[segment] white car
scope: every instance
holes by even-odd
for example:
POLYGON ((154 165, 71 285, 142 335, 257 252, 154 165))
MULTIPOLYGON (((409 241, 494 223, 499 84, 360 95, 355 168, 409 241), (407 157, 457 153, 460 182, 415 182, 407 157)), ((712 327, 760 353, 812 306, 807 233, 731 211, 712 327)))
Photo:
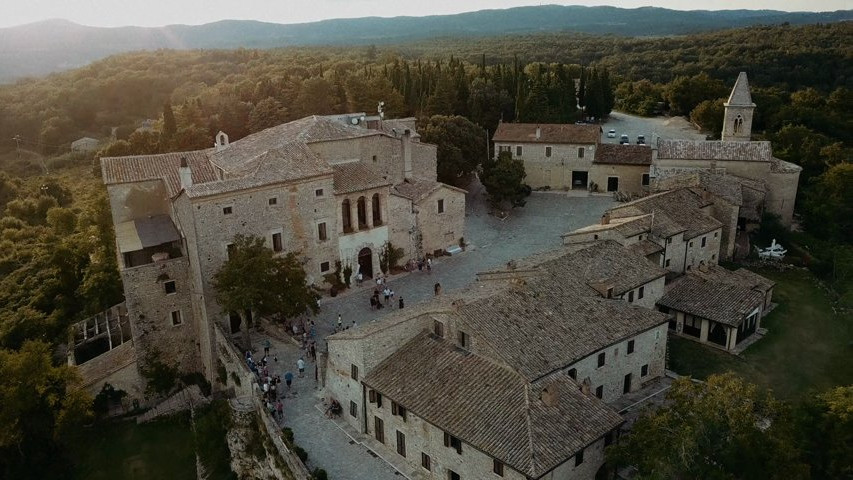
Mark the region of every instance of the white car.
POLYGON ((616 136, 616 131, 613 129, 612 129, 607 132, 607 137, 610 138, 615 138, 616 136))

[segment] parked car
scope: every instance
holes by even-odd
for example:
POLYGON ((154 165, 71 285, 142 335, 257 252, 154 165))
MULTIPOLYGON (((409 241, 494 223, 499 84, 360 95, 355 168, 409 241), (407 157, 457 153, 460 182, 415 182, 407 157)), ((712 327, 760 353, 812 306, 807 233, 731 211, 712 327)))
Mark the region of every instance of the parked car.
POLYGON ((646 144, 644 135, 638 135, 637 140, 637 144, 640 145, 644 145, 646 144))
POLYGON ((630 144, 630 142, 629 138, 627 134, 622 134, 620 138, 620 144, 630 144))
POLYGON ((607 132, 607 137, 610 138, 615 138, 616 136, 616 131, 613 129, 612 129, 607 132))

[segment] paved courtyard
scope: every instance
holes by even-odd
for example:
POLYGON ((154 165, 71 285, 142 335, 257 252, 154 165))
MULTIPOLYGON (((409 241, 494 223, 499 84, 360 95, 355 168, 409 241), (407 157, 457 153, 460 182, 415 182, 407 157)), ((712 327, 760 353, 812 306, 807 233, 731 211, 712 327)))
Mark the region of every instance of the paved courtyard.
MULTIPOLYGON (((560 234, 598 221, 605 210, 614 203, 610 196, 590 196, 585 193, 535 193, 529 197, 526 207, 511 210, 509 216, 502 220, 489 214, 480 185, 470 187, 467 203, 465 240, 470 245, 464 253, 451 257, 442 257, 434 260, 432 273, 417 272, 391 277, 387 284, 410 305, 433 297, 433 284, 440 283, 444 291, 455 290, 475 281, 475 273, 505 265, 510 260, 559 246, 561 242, 560 234)), ((408 472, 403 463, 400 474, 377 454, 385 455, 383 451, 373 451, 357 432, 346 432, 321 412, 322 393, 314 382, 314 365, 306 355, 306 377, 293 380, 295 392, 285 400, 285 425, 293 430, 296 443, 306 450, 311 468, 318 467, 325 469, 333 480, 384 480, 419 477, 408 472)), ((315 318, 319 348, 325 350, 323 338, 332 333, 340 312, 345 325, 363 325, 392 310, 372 311, 369 304, 372 287, 367 281, 364 286, 336 297, 321 299, 321 311, 315 318)), ((258 348, 269 338, 280 361, 272 364, 272 372, 283 375, 287 370, 296 373, 296 360, 305 353, 291 341, 260 336, 253 341, 258 348)), ((401 463, 391 455, 388 460, 395 463, 401 463)))

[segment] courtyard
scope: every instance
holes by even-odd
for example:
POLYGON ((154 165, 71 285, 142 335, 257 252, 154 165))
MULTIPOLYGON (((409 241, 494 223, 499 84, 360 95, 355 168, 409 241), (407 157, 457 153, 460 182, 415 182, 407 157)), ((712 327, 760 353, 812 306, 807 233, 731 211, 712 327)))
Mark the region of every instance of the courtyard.
MULTIPOLYGON (((474 281, 476 272, 503 267, 508 261, 560 246, 560 234, 600 220, 600 215, 614 203, 610 196, 591 196, 586 193, 535 193, 529 197, 525 207, 511 210, 506 218, 501 219, 490 214, 480 184, 469 187, 466 210, 466 252, 453 256, 434 259, 432 271, 405 273, 388 279, 388 284, 407 306, 432 298, 434 283, 440 283, 445 292, 463 287, 474 281)), ((293 388, 284 401, 285 409, 284 426, 293 430, 295 442, 308 453, 309 468, 322 468, 333 478, 360 480, 387 480, 405 477, 418 478, 419 472, 409 470, 408 465, 392 457, 383 459, 379 455, 382 451, 371 446, 360 434, 324 417, 320 387, 314 379, 314 362, 290 339, 258 336, 254 339, 256 347, 268 339, 279 362, 272 362, 271 372, 283 375, 288 371, 296 373, 296 362, 301 357, 307 361, 305 378, 295 378, 293 388)), ((366 282, 364 286, 346 291, 340 296, 321 299, 321 312, 315 318, 319 350, 325 350, 324 338, 333 332, 339 313, 345 327, 374 321, 382 315, 397 308, 397 304, 380 311, 371 310, 369 300, 374 284, 366 282)))

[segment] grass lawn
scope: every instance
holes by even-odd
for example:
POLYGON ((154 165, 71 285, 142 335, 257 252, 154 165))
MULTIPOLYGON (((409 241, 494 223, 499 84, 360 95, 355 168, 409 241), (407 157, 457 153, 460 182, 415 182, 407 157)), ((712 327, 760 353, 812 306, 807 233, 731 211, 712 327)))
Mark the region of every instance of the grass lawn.
POLYGON ((829 297, 818 285, 816 280, 810 272, 798 269, 784 272, 764 271, 757 272, 777 282, 772 300, 779 305, 761 323, 769 332, 763 339, 751 346, 739 357, 682 338, 670 337, 669 348, 670 370, 704 380, 709 374, 733 371, 749 381, 772 390, 779 399, 795 400, 814 392, 826 390, 834 386, 853 384, 853 318, 849 315, 834 314, 829 297))
POLYGON ((83 431, 80 438, 72 449, 72 457, 76 463, 74 479, 83 480, 113 480, 117 479, 136 480, 162 479, 179 480, 195 480, 197 476, 193 437, 188 414, 184 414, 159 420, 138 426, 135 422, 123 422, 100 425, 83 431))

